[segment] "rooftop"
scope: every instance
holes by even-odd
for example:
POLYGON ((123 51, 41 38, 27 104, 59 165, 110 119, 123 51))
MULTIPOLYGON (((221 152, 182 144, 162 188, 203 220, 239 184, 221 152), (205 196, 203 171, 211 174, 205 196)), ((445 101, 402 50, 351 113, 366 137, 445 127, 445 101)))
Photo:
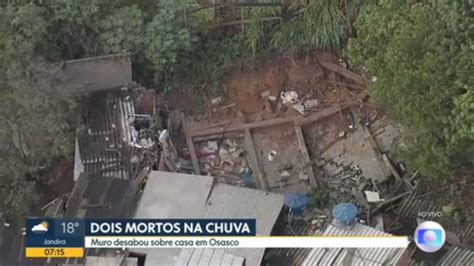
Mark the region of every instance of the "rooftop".
MULTIPOLYGON (((254 218, 257 222, 257 235, 270 235, 270 234, 283 206, 283 195, 253 189, 215 183, 213 177, 154 171, 150 175, 134 218, 186 218, 190 219, 197 218, 254 218)), ((169 265, 175 264, 178 260, 192 257, 205 265, 211 265, 206 254, 220 255, 211 249, 202 253, 193 253, 189 256, 180 249, 171 249, 141 250, 137 249, 131 251, 147 253, 146 265, 157 265, 158 262, 169 265)), ((260 249, 226 249, 225 253, 232 256, 245 258, 246 265, 259 265, 264 255, 264 248, 260 249)))
POLYGON ((73 189, 67 205, 65 216, 79 218, 130 218, 134 210, 138 200, 140 183, 139 181, 132 181, 119 179, 111 177, 102 177, 93 175, 81 174, 73 189))
MULTIPOLYGON (((358 249, 336 248, 317 248, 311 250, 302 265, 306 266, 313 265, 391 265, 395 265, 398 261, 405 249, 397 248, 362 248, 358 249)), ((360 224, 356 224, 355 227, 350 230, 340 228, 330 224, 323 233, 322 236, 391 236, 391 235, 371 227, 360 224)))
POLYGON ((61 81, 64 88, 68 90, 80 93, 84 93, 91 92, 129 85, 132 81, 132 72, 130 55, 125 53, 95 57, 65 61, 63 76, 61 81))

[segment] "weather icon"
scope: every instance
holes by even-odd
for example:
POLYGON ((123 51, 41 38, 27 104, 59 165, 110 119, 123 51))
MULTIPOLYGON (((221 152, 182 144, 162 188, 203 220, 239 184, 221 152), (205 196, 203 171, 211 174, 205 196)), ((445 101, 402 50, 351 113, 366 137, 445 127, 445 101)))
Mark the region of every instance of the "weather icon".
POLYGON ((33 226, 31 230, 33 231, 31 232, 38 233, 46 233, 48 230, 48 222, 44 221, 42 221, 42 222, 38 224, 33 226))

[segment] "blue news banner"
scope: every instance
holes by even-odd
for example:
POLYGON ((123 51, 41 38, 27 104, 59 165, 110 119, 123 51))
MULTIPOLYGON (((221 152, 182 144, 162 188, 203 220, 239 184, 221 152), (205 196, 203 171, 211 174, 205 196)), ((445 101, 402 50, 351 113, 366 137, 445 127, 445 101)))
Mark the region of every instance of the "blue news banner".
POLYGON ((85 239, 93 237, 102 238, 113 237, 118 238, 169 237, 218 237, 241 236, 256 236, 256 219, 130 219, 126 220, 110 219, 53 219, 31 218, 27 220, 26 245, 26 253, 27 257, 79 257, 83 256, 83 250, 85 246, 85 239))

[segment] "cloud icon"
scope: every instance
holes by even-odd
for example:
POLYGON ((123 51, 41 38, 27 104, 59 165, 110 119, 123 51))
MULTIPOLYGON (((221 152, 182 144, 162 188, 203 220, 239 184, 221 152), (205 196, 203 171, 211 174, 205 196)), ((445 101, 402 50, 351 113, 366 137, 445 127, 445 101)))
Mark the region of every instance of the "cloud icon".
POLYGON ((43 233, 48 231, 48 223, 45 221, 42 222, 32 227, 32 232, 39 233, 43 233))

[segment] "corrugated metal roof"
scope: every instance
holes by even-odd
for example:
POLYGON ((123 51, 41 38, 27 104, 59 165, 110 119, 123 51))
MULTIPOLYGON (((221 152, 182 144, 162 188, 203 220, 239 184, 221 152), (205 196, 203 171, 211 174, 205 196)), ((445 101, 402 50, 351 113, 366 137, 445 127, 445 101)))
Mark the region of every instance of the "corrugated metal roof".
POLYGON ((125 179, 129 179, 130 161, 131 148, 126 145, 131 139, 130 127, 127 120, 134 115, 134 103, 130 96, 119 93, 111 93, 87 98, 83 102, 83 124, 79 129, 77 135, 79 153, 78 151, 79 158, 83 166, 84 172, 125 179))
POLYGON ((125 258, 121 256, 112 257, 96 256, 88 256, 86 260, 85 266, 118 266, 116 265, 125 266, 137 266, 138 260, 137 258, 125 258))
POLYGON ((263 191, 254 189, 223 184, 218 183, 214 187, 206 204, 206 205, 204 218, 226 218, 230 219, 247 218, 255 218, 256 220, 257 235, 270 235, 274 224, 278 217, 283 206, 283 195, 263 191))
POLYGON ((215 249, 213 253, 213 255, 209 264, 210 265, 221 265, 224 254, 224 251, 221 249, 215 249))
MULTIPOLYGON (((283 195, 247 188, 215 183, 213 177, 154 171, 150 175, 137 210, 136 218, 243 218, 255 218, 257 222, 257 235, 270 235, 271 232, 283 206, 283 195)), ((171 265, 179 261, 181 266, 186 260, 186 253, 182 254, 180 249, 155 250, 137 250, 137 252, 147 252, 146 265, 154 265, 159 262, 163 265, 171 265)), ((245 258, 246 265, 260 265, 264 254, 264 248, 260 249, 226 249, 225 254, 245 258)), ((218 261, 222 253, 215 251, 213 256, 208 265, 216 265, 213 261, 218 261)), ((189 258, 188 265, 194 265, 199 262, 194 259, 197 253, 189 258)), ((226 262, 227 256, 222 255, 221 264, 226 262)), ((232 259, 228 265, 232 265, 232 259)))
POLYGON ((132 212, 136 207, 139 185, 132 181, 119 179, 110 177, 104 177, 82 174, 79 178, 74 187, 67 204, 66 217, 85 218, 129 218, 132 212))
MULTIPOLYGON (((333 248, 319 248, 317 249, 312 249, 305 260, 302 265, 342 265, 343 263, 349 263, 349 265, 391 265, 396 264, 405 249, 399 248, 367 248, 355 249, 333 248)), ((339 228, 333 225, 329 225, 323 233, 324 236, 389 236, 391 235, 368 226, 358 224, 350 230, 339 228)))
MULTIPOLYGON (((266 260, 277 260, 282 257, 291 259, 292 265, 301 265, 308 255, 311 249, 305 248, 275 248, 271 249, 267 249, 265 256, 266 260)), ((283 235, 293 236, 295 234, 299 236, 312 235, 318 235, 323 232, 313 230, 311 224, 307 222, 300 220, 296 220, 292 222, 292 227, 291 231, 288 227, 285 227, 285 232, 284 230, 283 235)))
POLYGON ((180 174, 158 171, 152 171, 149 176, 134 218, 201 218, 204 212, 204 208, 212 188, 214 179, 209 176, 201 176, 184 174, 180 174))
POLYGON ((437 265, 441 266, 462 265, 466 265, 466 266, 470 265, 474 265, 474 251, 464 248, 454 246, 450 248, 450 249, 441 259, 437 265))
MULTIPOLYGON (((420 193, 413 193, 408 197, 406 198, 400 208, 398 208, 397 212, 401 218, 405 221, 411 221, 414 226, 416 222, 416 218, 423 218, 417 215, 421 212, 437 212, 442 210, 443 204, 441 203, 434 203, 427 199, 419 199, 420 193)), ((473 243, 474 235, 474 225, 471 224, 466 226, 462 227, 454 225, 448 226, 444 226, 445 231, 451 232, 458 236, 464 244, 468 245, 473 243)), ((434 216, 433 220, 435 221, 438 219, 434 216)))
MULTIPOLYGON (((255 218, 256 222, 257 235, 261 235, 266 236, 270 235, 274 225, 280 213, 283 206, 283 196, 279 194, 271 193, 259 190, 222 184, 215 185, 207 202, 205 210, 205 218, 255 218)), ((259 265, 263 257, 265 249, 226 249, 226 253, 233 254, 239 257, 244 257, 249 265, 259 265)))
POLYGON ((244 265, 245 258, 236 256, 232 254, 227 253, 221 249, 182 249, 177 260, 174 264, 176 266, 198 266, 219 265, 240 266, 244 265))

